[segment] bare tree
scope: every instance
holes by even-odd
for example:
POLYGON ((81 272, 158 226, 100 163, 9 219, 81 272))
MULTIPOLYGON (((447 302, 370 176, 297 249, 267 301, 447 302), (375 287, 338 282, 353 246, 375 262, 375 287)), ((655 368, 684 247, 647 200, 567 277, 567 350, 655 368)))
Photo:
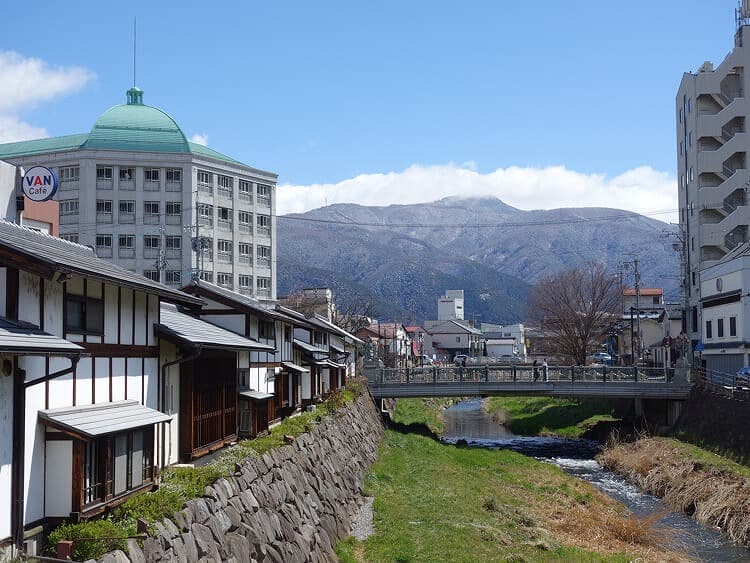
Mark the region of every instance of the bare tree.
POLYGON ((336 304, 332 321, 336 325, 353 334, 370 325, 371 320, 374 315, 374 302, 369 296, 355 295, 350 294, 336 304))
POLYGON ((589 263, 580 268, 572 269, 548 276, 539 281, 533 289, 527 303, 528 319, 538 324, 547 336, 548 351, 564 356, 578 365, 585 365, 589 349, 596 343, 596 339, 605 334, 619 308, 620 302, 619 282, 616 276, 608 273, 602 264, 589 263))

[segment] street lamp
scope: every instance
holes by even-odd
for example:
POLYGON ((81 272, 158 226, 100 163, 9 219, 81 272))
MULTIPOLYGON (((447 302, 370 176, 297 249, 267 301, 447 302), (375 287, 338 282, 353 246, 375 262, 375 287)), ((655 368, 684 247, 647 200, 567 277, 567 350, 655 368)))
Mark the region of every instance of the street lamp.
POLYGON ((682 333, 687 333, 687 313, 688 305, 687 301, 688 281, 688 268, 686 254, 686 242, 682 232, 682 228, 678 226, 679 231, 663 230, 659 238, 672 239, 672 250, 679 253, 680 261, 680 270, 681 322, 682 333))

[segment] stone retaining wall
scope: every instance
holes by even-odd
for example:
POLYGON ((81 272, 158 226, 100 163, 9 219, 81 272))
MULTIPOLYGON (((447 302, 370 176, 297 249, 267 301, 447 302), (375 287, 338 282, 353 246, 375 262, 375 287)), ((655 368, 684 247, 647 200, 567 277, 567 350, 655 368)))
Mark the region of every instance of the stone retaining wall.
POLYGON ((337 560, 332 545, 349 535, 351 523, 362 502, 362 490, 366 471, 375 459, 377 446, 384 432, 381 420, 369 395, 365 394, 355 402, 296 439, 294 443, 269 452, 258 458, 251 458, 238 465, 238 471, 206 488, 206 496, 188 502, 174 517, 154 524, 158 534, 145 540, 141 549, 134 540, 130 542, 128 555, 120 551, 111 552, 100 559, 100 563, 174 561, 198 562, 221 561, 235 562, 262 561, 285 563, 337 560))

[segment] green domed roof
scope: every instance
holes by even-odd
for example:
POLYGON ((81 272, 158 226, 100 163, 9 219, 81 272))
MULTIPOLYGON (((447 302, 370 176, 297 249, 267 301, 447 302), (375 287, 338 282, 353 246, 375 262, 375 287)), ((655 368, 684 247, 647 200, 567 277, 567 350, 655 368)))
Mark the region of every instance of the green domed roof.
POLYGON ((190 153, 190 147, 182 130, 170 116, 160 109, 142 104, 142 90, 132 87, 127 93, 127 103, 110 108, 98 118, 82 148, 157 152, 190 153))

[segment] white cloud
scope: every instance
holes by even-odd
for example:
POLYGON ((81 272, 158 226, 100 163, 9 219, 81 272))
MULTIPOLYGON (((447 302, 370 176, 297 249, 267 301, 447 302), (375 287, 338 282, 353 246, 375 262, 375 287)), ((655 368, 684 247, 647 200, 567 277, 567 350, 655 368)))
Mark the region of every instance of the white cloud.
POLYGON ((553 166, 541 169, 513 167, 503 168, 484 174, 477 172, 474 163, 427 166, 414 165, 401 172, 362 175, 333 184, 293 185, 280 185, 277 196, 278 214, 308 211, 326 204, 343 203, 355 203, 365 205, 413 204, 433 201, 449 196, 475 197, 494 196, 512 206, 525 210, 570 207, 609 207, 650 214, 658 219, 676 221, 677 195, 676 180, 670 175, 647 166, 635 168, 613 177, 600 174, 586 174, 567 169, 563 166, 553 166))
POLYGON ((0 99, 0 142, 8 142, 47 136, 46 130, 28 124, 21 120, 20 114, 24 110, 30 109, 42 103, 79 90, 95 77, 92 72, 81 67, 68 67, 52 66, 39 59, 26 57, 13 51, 0 51, 0 84, 2 84, 2 95, 0 99))
POLYGON ((199 144, 206 146, 208 146, 208 135, 205 133, 195 133, 190 139, 190 141, 199 144))

